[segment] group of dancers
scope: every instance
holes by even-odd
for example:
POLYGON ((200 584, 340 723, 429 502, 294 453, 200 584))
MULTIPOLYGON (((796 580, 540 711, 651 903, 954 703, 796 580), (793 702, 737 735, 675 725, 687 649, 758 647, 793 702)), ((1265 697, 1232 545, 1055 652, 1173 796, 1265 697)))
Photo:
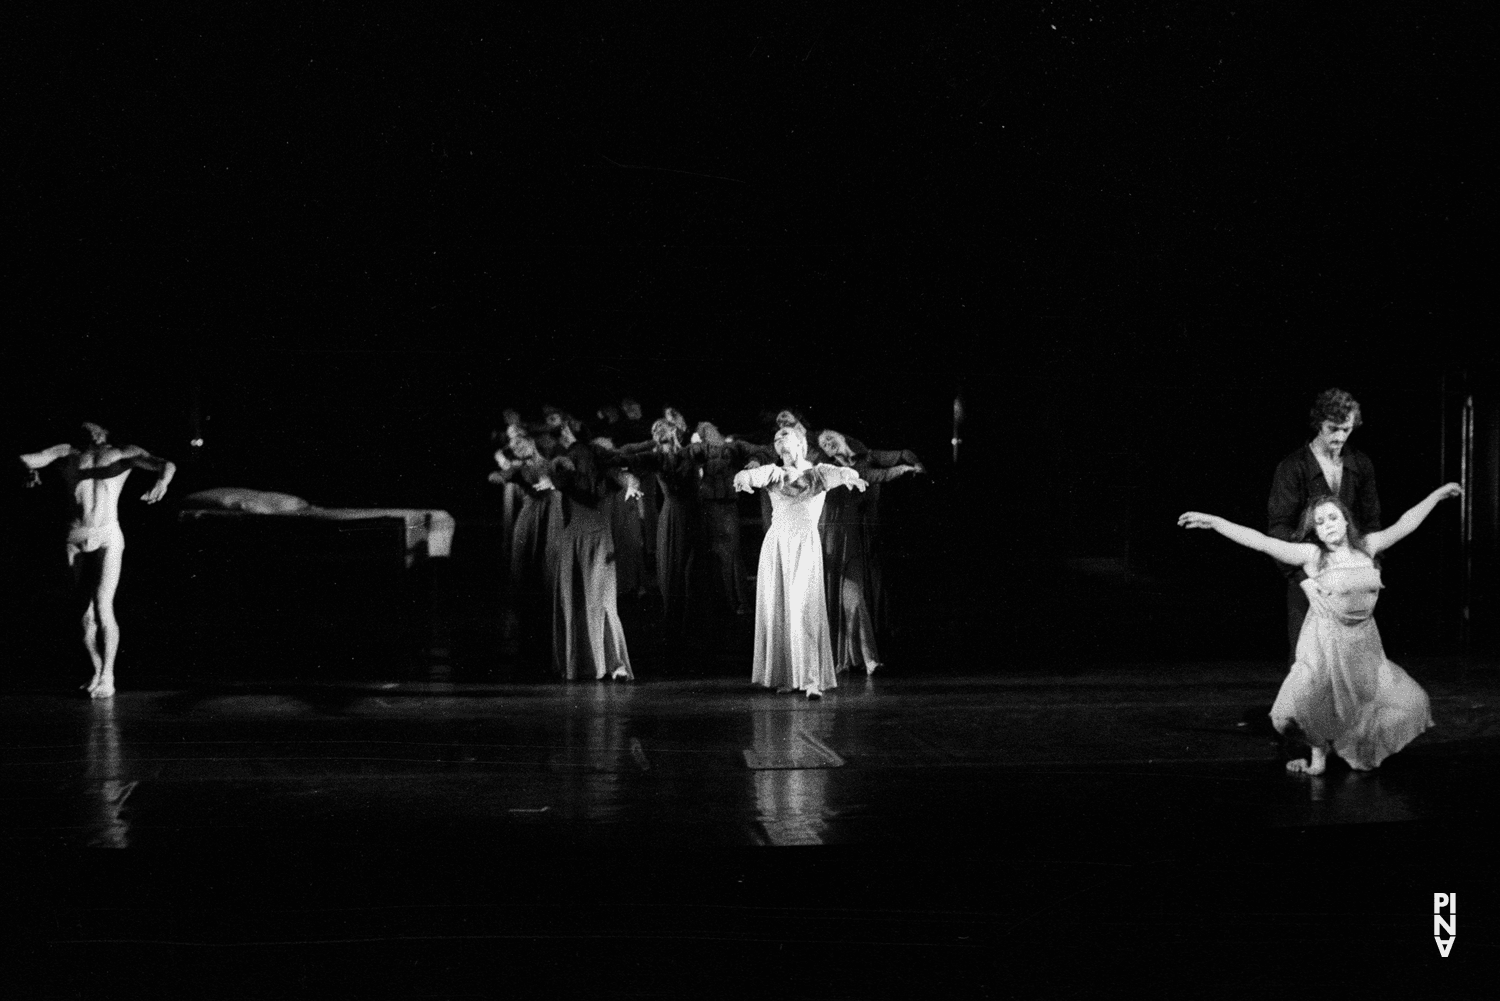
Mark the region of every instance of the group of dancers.
POLYGON ((1321 775, 1332 752, 1358 771, 1372 770, 1433 725, 1429 698, 1419 684, 1386 657, 1373 613, 1382 584, 1380 555, 1416 530, 1441 501, 1463 493, 1458 483, 1440 485, 1388 527, 1382 529, 1372 461, 1346 444, 1363 419, 1359 403, 1348 393, 1334 387, 1318 395, 1310 411, 1311 440, 1279 463, 1268 502, 1267 534, 1213 515, 1188 510, 1177 521, 1188 529, 1210 529, 1239 544, 1271 556, 1288 570, 1288 632, 1292 645, 1288 671, 1270 712, 1272 723, 1285 739, 1309 746, 1308 758, 1293 757, 1286 766, 1291 773, 1321 775))
POLYGON ((876 530, 878 485, 925 469, 910 450, 874 450, 834 430, 823 430, 813 442, 800 415, 788 409, 775 416, 769 442, 726 436, 710 421, 690 427, 681 412, 670 406, 647 428, 636 400, 600 408, 595 429, 557 408, 545 407, 541 421, 528 424, 510 410, 489 481, 504 488, 502 535, 509 547, 510 621, 524 651, 548 657, 556 677, 634 680, 619 598, 658 596, 657 627, 669 648, 682 650, 691 636, 753 614, 753 683, 818 700, 847 669, 873 673, 881 664, 876 628, 884 601, 876 530), (764 533, 752 606, 741 553, 738 493, 760 492, 764 533))
MULTIPOLYGON (((672 407, 646 429, 634 400, 601 410, 599 434, 553 407, 534 425, 509 412, 491 481, 504 487, 512 601, 524 630, 544 648, 557 677, 631 680, 635 677, 617 605, 620 590, 640 597, 650 590, 645 570, 653 562, 662 629, 680 638, 691 622, 714 613, 737 617, 751 614, 739 552, 737 492, 760 492, 765 529, 755 580, 752 683, 817 699, 837 686, 839 671, 880 666, 875 624, 881 602, 873 497, 880 484, 924 469, 910 451, 879 451, 829 429, 812 441, 798 413, 779 412, 768 442, 737 441, 706 421, 693 427, 672 407)), ((1372 613, 1383 585, 1379 557, 1419 527, 1441 501, 1463 493, 1456 482, 1435 489, 1388 527, 1382 527, 1372 461, 1346 445, 1363 414, 1349 393, 1333 388, 1317 396, 1310 412, 1311 438, 1277 466, 1264 533, 1211 514, 1188 510, 1177 519, 1183 528, 1208 529, 1272 557, 1288 569, 1289 670, 1271 709, 1271 722, 1284 737, 1308 744, 1310 754, 1287 762, 1290 772, 1320 775, 1335 754, 1357 770, 1373 769, 1433 725, 1429 699, 1419 684, 1386 657, 1372 613)), ((94 671, 86 690, 96 700, 114 695, 119 629, 112 606, 125 546, 117 506, 127 476, 137 468, 158 476, 143 500, 153 504, 164 497, 176 466, 135 446, 115 446, 102 426, 85 422, 75 440, 19 457, 29 487, 46 466, 60 469, 72 497, 65 556, 79 586, 84 639, 94 671)))

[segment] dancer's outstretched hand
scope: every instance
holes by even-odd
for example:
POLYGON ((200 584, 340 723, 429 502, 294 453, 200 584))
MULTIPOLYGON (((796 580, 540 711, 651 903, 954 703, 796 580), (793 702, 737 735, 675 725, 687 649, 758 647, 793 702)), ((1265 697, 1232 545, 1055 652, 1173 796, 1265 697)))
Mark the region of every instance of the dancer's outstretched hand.
POLYGON ((1185 528, 1194 529, 1213 529, 1220 519, 1213 515, 1189 511, 1179 516, 1178 525, 1185 528))
POLYGON ((1439 500, 1461 496, 1463 493, 1462 487, 1456 482, 1451 482, 1440 487, 1434 492, 1437 496, 1439 500))
POLYGON ((738 492, 753 492, 749 479, 749 475, 747 471, 741 471, 734 476, 733 481, 733 487, 738 492))
POLYGON ((154 504, 162 500, 167 491, 167 483, 163 480, 158 480, 153 486, 151 490, 142 495, 142 500, 148 504, 154 504))

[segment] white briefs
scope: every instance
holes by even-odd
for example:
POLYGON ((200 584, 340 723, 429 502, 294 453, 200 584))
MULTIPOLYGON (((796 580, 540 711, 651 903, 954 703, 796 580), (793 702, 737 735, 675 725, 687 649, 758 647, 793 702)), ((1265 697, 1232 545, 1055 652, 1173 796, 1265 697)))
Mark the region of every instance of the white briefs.
POLYGON ((70 552, 90 553, 105 547, 121 548, 124 544, 124 536, 118 521, 104 526, 74 526, 70 528, 67 538, 67 546, 70 552))

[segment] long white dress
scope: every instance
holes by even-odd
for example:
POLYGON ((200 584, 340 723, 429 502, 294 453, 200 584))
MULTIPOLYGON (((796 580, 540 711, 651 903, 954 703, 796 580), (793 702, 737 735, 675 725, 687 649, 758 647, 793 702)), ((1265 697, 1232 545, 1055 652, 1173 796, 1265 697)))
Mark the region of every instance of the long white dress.
POLYGON ((1293 723, 1312 741, 1329 746, 1355 770, 1371 770, 1433 725, 1428 695, 1404 670, 1387 659, 1372 615, 1382 584, 1379 568, 1364 561, 1354 564, 1327 567, 1302 583, 1311 603, 1297 643, 1296 660, 1283 683, 1271 711, 1272 723, 1284 734, 1293 723))
POLYGON ((766 465, 746 473, 752 487, 766 489, 772 505, 772 521, 762 544, 757 573, 753 683, 771 688, 832 689, 838 684, 825 599, 823 557, 818 525, 827 490, 859 482, 856 470, 825 464, 810 466, 779 483, 770 483, 779 467, 766 465))

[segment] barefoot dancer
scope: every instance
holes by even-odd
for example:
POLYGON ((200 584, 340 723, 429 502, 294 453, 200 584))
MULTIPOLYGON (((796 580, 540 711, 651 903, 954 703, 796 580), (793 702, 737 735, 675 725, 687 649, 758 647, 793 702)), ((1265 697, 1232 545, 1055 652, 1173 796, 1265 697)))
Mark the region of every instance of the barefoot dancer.
POLYGON ((1344 502, 1329 495, 1309 502, 1302 518, 1303 538, 1315 537, 1317 542, 1285 542, 1209 514, 1186 512, 1177 521, 1182 527, 1211 529, 1240 544, 1305 570, 1307 578, 1302 584, 1311 605, 1300 632, 1294 662, 1271 710, 1272 723, 1283 735, 1306 741, 1311 747, 1310 761, 1289 760, 1287 771, 1318 775, 1325 770, 1329 747, 1356 770, 1371 770, 1432 725, 1428 696, 1407 673, 1387 659, 1372 615, 1382 583, 1376 557, 1416 529, 1441 500, 1461 494, 1458 483, 1439 487, 1387 529, 1360 536, 1344 502))
POLYGON ((151 505, 162 499, 175 472, 174 464, 135 446, 115 447, 108 442, 108 432, 97 424, 83 423, 78 440, 19 457, 28 470, 27 487, 40 483, 39 470, 57 462, 72 494, 72 516, 66 543, 67 559, 84 604, 82 620, 84 639, 95 673, 85 688, 93 699, 110 698, 114 693, 114 666, 120 637, 112 603, 120 578, 124 541, 118 518, 118 500, 126 478, 134 468, 158 473, 158 480, 141 499, 151 505))

